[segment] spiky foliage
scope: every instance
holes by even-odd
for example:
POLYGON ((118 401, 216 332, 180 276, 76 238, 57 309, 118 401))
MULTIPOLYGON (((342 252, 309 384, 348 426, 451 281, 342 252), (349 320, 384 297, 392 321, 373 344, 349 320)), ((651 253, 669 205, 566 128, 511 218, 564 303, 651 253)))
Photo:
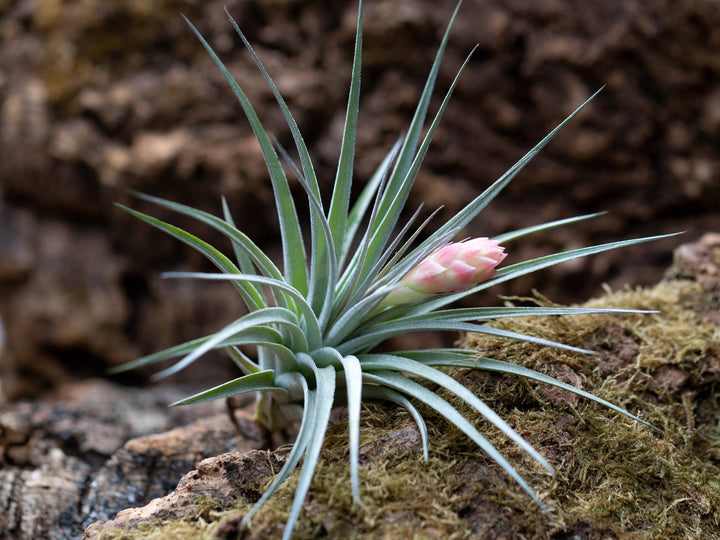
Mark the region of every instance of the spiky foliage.
MULTIPOLYGON (((408 409, 420 429, 425 459, 428 452, 427 430, 423 418, 411 400, 423 403, 459 428, 511 476, 544 510, 544 504, 516 470, 456 408, 420 383, 430 380, 470 405, 551 473, 550 463, 477 396, 437 368, 442 366, 467 367, 517 375, 559 387, 593 400, 643 423, 640 419, 610 403, 540 373, 507 362, 478 357, 474 351, 449 349, 373 353, 376 346, 389 338, 409 332, 436 331, 475 332, 592 354, 587 350, 487 326, 478 321, 509 317, 628 312, 622 310, 528 307, 450 308, 453 302, 494 285, 555 264, 659 237, 627 240, 558 253, 478 273, 485 281, 461 288, 427 289, 407 303, 393 302, 392 290, 408 285, 405 277, 422 262, 437 255, 587 103, 583 104, 479 196, 434 231, 421 237, 427 222, 416 224, 419 211, 404 225, 399 222, 409 192, 465 63, 460 69, 431 121, 425 126, 430 99, 458 5, 448 25, 406 136, 394 145, 351 207, 350 200, 359 99, 362 34, 362 5, 360 1, 350 90, 337 171, 329 204, 323 199, 308 149, 286 103, 236 22, 227 15, 270 87, 287 121, 299 158, 299 168, 272 142, 243 90, 195 27, 188 24, 224 75, 240 103, 259 142, 274 192, 283 244, 283 271, 236 227, 224 200, 222 217, 142 194, 140 198, 205 223, 225 235, 232 244, 235 260, 184 230, 129 208, 124 210, 195 248, 218 267, 218 274, 178 273, 167 276, 231 281, 249 313, 213 334, 168 349, 120 366, 122 371, 173 358, 180 359, 156 375, 161 378, 178 372, 212 349, 226 349, 243 376, 176 403, 188 404, 250 392, 258 392, 257 419, 272 430, 282 426, 290 419, 301 417, 298 436, 285 464, 262 497, 244 519, 245 525, 303 459, 285 536, 290 537, 314 473, 333 405, 341 403, 348 407, 351 483, 354 500, 361 500, 358 477, 359 421, 362 399, 386 400, 408 409), (310 219, 307 245, 285 170, 292 170, 308 199, 310 219), (240 348, 245 345, 257 345, 257 359, 251 359, 240 348)), ((592 214, 547 223, 503 234, 493 240, 507 244, 522 236, 592 218, 592 214)))

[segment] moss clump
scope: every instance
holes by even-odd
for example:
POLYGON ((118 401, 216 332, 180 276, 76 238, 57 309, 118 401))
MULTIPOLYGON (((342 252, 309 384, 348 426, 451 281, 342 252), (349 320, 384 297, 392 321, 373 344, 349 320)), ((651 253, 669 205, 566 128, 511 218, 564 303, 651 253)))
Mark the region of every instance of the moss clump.
MULTIPOLYGON (((626 290, 586 303, 590 306, 658 310, 658 314, 638 316, 593 316, 527 319, 503 322, 502 326, 599 351, 596 356, 583 357, 555 350, 539 350, 526 344, 505 344, 480 336, 467 336, 463 343, 493 357, 501 357, 542 371, 566 374, 566 380, 579 385, 597 395, 629 409, 665 431, 662 435, 584 400, 567 399, 567 404, 558 403, 557 393, 527 382, 483 375, 476 389, 503 407, 505 416, 534 444, 542 446, 558 471, 550 493, 556 504, 559 527, 566 532, 587 532, 594 536, 613 535, 625 538, 684 538, 715 537, 720 529, 720 470, 718 463, 720 400, 718 393, 720 341, 717 328, 705 323, 696 312, 706 293, 694 282, 667 281, 651 289, 626 290)), ((550 536, 550 530, 527 530, 539 538, 550 536)))
MULTIPOLYGON (((694 282, 670 281, 650 289, 626 290, 586 303, 590 306, 659 310, 661 314, 645 315, 523 318, 497 322, 498 326, 596 350, 593 357, 476 335, 464 336, 460 346, 476 348, 481 355, 512 361, 558 377, 624 407, 664 430, 662 434, 597 405, 536 383, 478 371, 456 370, 454 374, 489 404, 552 463, 558 474, 551 478, 515 446, 452 397, 443 395, 475 422, 543 498, 554 514, 553 520, 543 515, 522 490, 455 428, 425 409, 431 433, 430 463, 421 461, 419 437, 408 414, 390 407, 370 405, 364 409, 361 439, 361 507, 353 507, 349 484, 347 428, 343 421, 330 427, 320 463, 295 534, 299 538, 401 538, 555 538, 578 534, 588 538, 717 538, 720 527, 720 397, 718 393, 720 342, 717 329, 699 317, 697 310, 706 293, 694 282)), ((250 502, 231 509, 213 508, 179 522, 157 523, 141 532, 143 538, 269 538, 282 532, 294 489, 293 476, 254 519, 249 532, 236 529, 250 502)), ((537 296, 533 301, 545 305, 548 301, 537 296)))

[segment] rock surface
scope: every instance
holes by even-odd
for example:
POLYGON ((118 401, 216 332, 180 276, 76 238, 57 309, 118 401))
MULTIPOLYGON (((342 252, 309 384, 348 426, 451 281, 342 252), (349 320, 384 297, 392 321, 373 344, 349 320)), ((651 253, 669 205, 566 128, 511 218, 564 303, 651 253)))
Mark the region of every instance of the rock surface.
POLYGON ((201 459, 231 450, 248 451, 265 445, 264 438, 250 418, 250 412, 237 410, 234 425, 220 403, 193 408, 167 409, 167 403, 185 396, 188 389, 133 389, 98 380, 67 385, 56 399, 36 402, 24 401, 5 408, 0 414, 0 532, 1 538, 34 539, 38 538, 59 539, 78 538, 86 526, 99 519, 108 520, 121 509, 144 504, 173 490, 181 476, 194 467, 201 459))
POLYGON ((233 452, 206 459, 200 462, 197 467, 182 478, 174 491, 166 496, 152 501, 147 506, 140 508, 130 508, 119 512, 113 520, 95 523, 86 530, 84 538, 102 538, 104 534, 112 535, 117 533, 118 529, 131 529, 154 520, 175 520, 182 519, 189 515, 198 515, 202 513, 201 507, 208 505, 204 498, 211 498, 215 507, 231 507, 241 498, 258 499, 262 493, 262 483, 280 469, 285 462, 272 453, 254 450, 249 452, 233 452))

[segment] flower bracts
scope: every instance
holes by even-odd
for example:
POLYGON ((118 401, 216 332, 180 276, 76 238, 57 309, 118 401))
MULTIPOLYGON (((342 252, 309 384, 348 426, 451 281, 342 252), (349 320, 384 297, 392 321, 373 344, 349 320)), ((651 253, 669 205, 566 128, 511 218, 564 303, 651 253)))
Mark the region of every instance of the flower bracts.
POLYGON ((384 305, 388 306, 416 302, 433 294, 464 291, 496 274, 495 268, 507 257, 503 249, 497 241, 486 238, 476 238, 462 242, 452 243, 441 248, 427 257, 405 275, 400 282, 398 287, 392 290, 384 300, 384 305))

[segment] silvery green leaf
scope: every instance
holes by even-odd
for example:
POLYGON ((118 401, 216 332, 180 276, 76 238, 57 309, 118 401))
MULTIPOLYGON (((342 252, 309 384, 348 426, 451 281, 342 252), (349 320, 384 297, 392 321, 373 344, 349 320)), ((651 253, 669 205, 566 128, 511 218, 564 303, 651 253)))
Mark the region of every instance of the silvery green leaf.
POLYGON ((225 347, 225 350, 236 365, 243 373, 248 374, 259 372, 260 368, 257 363, 254 362, 236 346, 225 347))
POLYGON ((302 419, 296 440, 281 469, 259 499, 242 520, 241 526, 246 526, 255 514, 275 492, 278 488, 290 475, 298 464, 304 453, 312 437, 316 436, 314 419, 317 414, 317 393, 309 390, 306 379, 298 373, 287 374, 292 376, 303 390, 304 402, 302 419))
POLYGON ((409 373, 436 383, 447 390, 453 393, 469 405, 476 409, 479 413, 511 439, 549 472, 553 473, 552 467, 534 448, 489 407, 481 400, 466 388, 451 377, 425 364, 400 356, 388 354, 370 354, 362 356, 362 367, 369 372, 379 370, 393 371, 409 373))
POLYGON ((341 257, 346 235, 349 203, 353 177, 353 168, 360 93, 362 48, 362 32, 363 10, 362 3, 360 3, 358 9, 355 44, 351 80, 340 154, 328 216, 328 221, 334 237, 335 257, 341 257))
MULTIPOLYGON (((240 86, 208 43, 190 21, 184 18, 188 25, 211 57, 226 79, 241 105, 259 144, 271 179, 281 229, 284 264, 288 282, 302 292, 306 292, 308 279, 306 270, 303 238, 294 202, 284 172, 270 140, 248 98, 240 86)), ((273 275, 269 277, 280 277, 273 275)))
POLYGON ((273 391, 285 392, 285 390, 275 385, 273 376, 273 372, 268 370, 250 374, 227 382, 210 389, 173 403, 170 406, 184 405, 220 399, 246 392, 266 390, 273 391))
POLYGON ((283 535, 283 540, 289 540, 291 536, 295 523, 299 515, 317 465, 326 430, 328 425, 335 395, 335 371, 332 366, 318 368, 311 357, 301 352, 298 356, 298 363, 307 369, 311 369, 315 377, 316 390, 309 390, 317 395, 316 411, 312 418, 307 418, 311 423, 309 440, 305 450, 304 459, 289 516, 283 535))
POLYGON ((547 230, 589 219, 605 214, 607 212, 599 212, 595 213, 543 223, 509 232, 495 236, 493 239, 501 243, 506 243, 516 239, 522 237, 538 232, 547 230))
MULTIPOLYGON (((438 229, 434 234, 439 235, 454 229, 458 229, 465 226, 481 212, 507 185, 558 133, 562 128, 593 100, 602 89, 601 88, 586 100, 527 153, 487 189, 467 205, 459 212, 438 229)), ((426 242, 432 240, 431 235, 426 242)))
MULTIPOLYGON (((119 204, 116 204, 119 208, 189 245, 209 259, 212 263, 222 271, 228 273, 239 273, 238 269, 225 255, 209 244, 186 232, 179 228, 142 213, 119 204)), ((248 287, 241 283, 233 283, 250 310, 254 310, 262 308, 266 306, 265 300, 257 290, 252 287, 248 287)))
POLYGON ((390 372, 384 372, 370 373, 366 372, 362 375, 365 381, 389 387, 421 401, 435 410, 462 431, 485 452, 488 456, 505 470, 536 502, 545 513, 550 512, 534 491, 512 466, 481 433, 451 405, 436 394, 403 376, 390 372))
POLYGON ((370 204, 377 194, 382 185, 397 154, 403 141, 399 140, 388 153, 365 186, 355 202, 348 216, 346 231, 346 236, 344 242, 342 255, 339 261, 339 265, 345 262, 357 232, 370 204))
MULTIPOLYGON (((270 288, 281 291, 289 296, 295 303, 302 318, 303 339, 299 342, 307 344, 303 348, 305 352, 310 349, 318 348, 322 342, 320 326, 311 307, 298 291, 283 281, 261 276, 236 273, 218 274, 194 272, 167 272, 162 275, 168 278, 183 278, 240 282, 248 282, 266 285, 270 288)), ((293 320, 290 316, 295 314, 287 309, 289 313, 287 321, 289 325, 293 320)), ((297 326, 302 323, 294 319, 297 326)))
POLYGON ((407 322, 402 319, 395 320, 384 324, 379 323, 371 328, 366 328, 358 331, 356 336, 351 335, 336 347, 342 354, 350 354, 356 352, 361 352, 373 347, 394 336, 402 334, 424 331, 444 331, 473 332, 486 334, 538 344, 585 354, 594 354, 593 351, 572 346, 533 336, 499 329, 483 325, 449 321, 435 321, 430 318, 424 320, 407 322))
MULTIPOLYGON (((233 340, 237 339, 244 332, 253 332, 258 327, 275 324, 296 324, 288 314, 293 315, 283 308, 266 308, 248 314, 233 322, 214 334, 181 360, 172 366, 156 374, 155 379, 163 378, 178 372, 188 366, 198 358, 212 349, 226 346, 230 344, 237 344, 233 340)), ((263 347, 269 348, 287 364, 291 365, 295 363, 295 356, 292 351, 280 343, 276 342, 265 341, 256 344, 263 347)))
MULTIPOLYGON (((368 255, 364 266, 366 270, 372 267, 382 254, 385 246, 396 224, 424 158, 428 150, 433 137, 458 81, 472 54, 473 49, 459 69, 423 139, 421 144, 405 175, 397 185, 393 185, 393 178, 391 178, 381 202, 379 214, 381 218, 378 224, 374 227, 368 249, 368 255)), ((401 155, 398 159, 402 159, 402 149, 401 155)))
POLYGON ((552 385, 591 400, 650 427, 659 431, 663 431, 648 422, 609 402, 590 393, 546 375, 525 367, 502 361, 485 358, 478 358, 474 360, 463 360, 459 359, 455 360, 439 359, 435 361, 428 359, 424 364, 429 365, 441 366, 464 367, 492 371, 516 375, 552 385))
POLYGON ((465 291, 442 296, 435 300, 429 301, 421 306, 418 311, 430 312, 470 295, 498 284, 557 264, 606 251, 650 241, 653 241, 674 236, 681 233, 667 234, 626 240, 581 248, 537 258, 501 268, 493 278, 465 291))

